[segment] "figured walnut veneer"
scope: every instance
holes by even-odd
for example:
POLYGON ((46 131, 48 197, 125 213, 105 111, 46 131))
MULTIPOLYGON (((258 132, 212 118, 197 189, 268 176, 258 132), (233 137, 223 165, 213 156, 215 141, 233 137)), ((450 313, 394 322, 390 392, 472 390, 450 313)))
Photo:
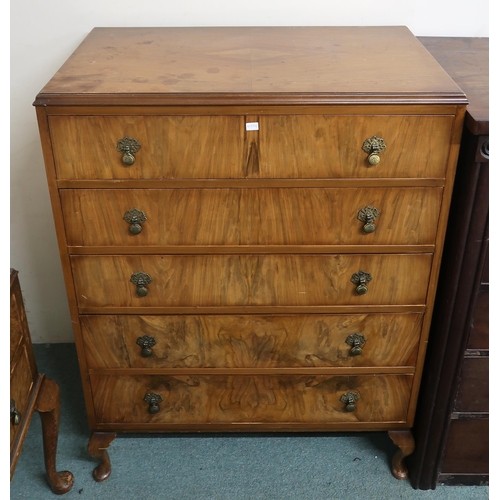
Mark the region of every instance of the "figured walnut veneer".
MULTIPOLYGON (((409 430, 412 426, 425 354, 466 99, 460 90, 405 27, 329 27, 239 28, 95 28, 37 97, 35 102, 81 370, 90 429, 89 453, 99 461, 94 478, 105 481, 111 468, 107 449, 117 432, 218 431, 260 431, 409 430), (386 143, 377 166, 371 165, 362 144, 374 136, 386 143), (368 206, 376 209, 375 231, 371 222, 357 218, 368 206), (361 272, 370 274, 365 295, 365 283, 352 283, 352 276, 361 272), (130 282, 135 273, 147 273, 147 284, 130 282), (124 214, 136 208, 141 218, 140 226, 124 214), (135 143, 132 158, 118 143, 135 143)), ((402 460, 410 450, 405 437, 395 464, 402 476, 402 460)))

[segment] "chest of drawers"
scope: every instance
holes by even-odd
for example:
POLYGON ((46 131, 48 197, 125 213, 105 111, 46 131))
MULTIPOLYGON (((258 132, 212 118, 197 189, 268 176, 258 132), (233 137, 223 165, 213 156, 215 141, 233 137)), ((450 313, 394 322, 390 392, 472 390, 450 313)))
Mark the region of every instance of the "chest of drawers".
POLYGON ((399 448, 392 465, 397 478, 407 475, 402 459, 413 451, 412 427, 425 353, 466 101, 464 94, 405 27, 326 28, 95 28, 36 98, 35 104, 91 430, 89 453, 101 461, 93 476, 102 481, 111 473, 107 448, 118 432, 217 431, 296 431, 387 430, 399 448))

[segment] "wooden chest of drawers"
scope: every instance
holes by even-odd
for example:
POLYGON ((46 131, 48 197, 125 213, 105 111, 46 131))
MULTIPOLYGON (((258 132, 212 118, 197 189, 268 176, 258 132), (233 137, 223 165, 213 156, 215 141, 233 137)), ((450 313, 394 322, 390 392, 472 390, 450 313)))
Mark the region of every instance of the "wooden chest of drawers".
POLYGON ((434 298, 466 100, 464 94, 405 27, 333 28, 283 28, 95 28, 36 98, 39 126, 92 434, 88 451, 102 462, 93 474, 97 480, 106 480, 111 470, 106 450, 117 432, 294 430, 322 431, 387 429, 400 450, 392 462, 396 477, 407 475, 402 459, 413 450, 412 427, 434 298))

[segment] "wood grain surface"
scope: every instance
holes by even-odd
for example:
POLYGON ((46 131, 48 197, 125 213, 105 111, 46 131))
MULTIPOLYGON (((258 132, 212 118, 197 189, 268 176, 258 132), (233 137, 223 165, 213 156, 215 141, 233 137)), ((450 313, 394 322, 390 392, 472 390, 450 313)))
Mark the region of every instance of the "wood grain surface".
POLYGON ((411 366, 415 363, 422 319, 422 314, 354 314, 350 315, 271 315, 267 316, 247 315, 153 316, 117 315, 86 315, 80 317, 87 361, 90 369, 110 368, 242 368, 391 366, 411 366), (365 337, 361 355, 353 355, 346 339, 357 332, 365 337), (156 343, 151 349, 151 357, 143 357, 137 339, 143 336, 152 337, 156 343))
POLYGON ((178 256, 159 255, 143 256, 72 256, 71 260, 79 308, 94 307, 121 307, 198 306, 285 306, 354 305, 384 305, 425 304, 432 255, 428 254, 292 255, 200 255, 178 256), (137 272, 147 272, 153 280, 147 287, 149 291, 146 297, 139 297, 136 292, 136 286, 130 282, 131 275, 137 272), (357 295, 351 276, 361 270, 371 273, 372 281, 367 285, 369 291, 364 295, 357 295))
POLYGON ((110 179, 283 178, 444 178, 453 119, 452 115, 435 116, 361 115, 336 116, 330 115, 195 116, 49 116, 49 123, 56 170, 58 179, 110 179), (375 167, 368 165, 367 154, 362 149, 364 141, 374 135, 383 138, 388 147, 380 154, 381 162, 375 167), (135 163, 129 167, 122 162, 122 154, 117 151, 117 142, 126 136, 133 137, 142 147, 135 155, 135 163), (259 131, 245 130, 247 121, 258 121, 259 131))
POLYGON ((320 189, 315 188, 263 189, 207 189, 87 190, 60 190, 68 244, 74 246, 124 246, 235 245, 409 245, 434 244, 442 194, 442 188, 354 188, 320 189), (147 218, 140 234, 132 234, 128 223, 124 219, 124 213, 134 208, 142 209, 147 218), (363 229, 364 223, 357 219, 358 212, 367 206, 375 207, 381 215, 375 222, 376 230, 368 234, 363 229))
POLYGON ((287 422, 301 423, 370 422, 401 422, 406 420, 412 375, 366 376, 240 376, 213 375, 209 376, 118 376, 90 375, 94 396, 95 410, 97 421, 103 423, 223 423, 266 422, 270 423, 287 422), (157 393, 164 399, 160 404, 160 411, 155 414, 148 413, 148 404, 143 400, 147 393, 157 393), (347 412, 341 398, 348 391, 356 392, 359 397, 355 411, 347 412))
MULTIPOLYGON (((29 363, 26 348, 23 344, 18 350, 11 366, 10 389, 10 399, 15 401, 15 406, 21 415, 20 418, 25 417, 29 399, 31 395, 31 390, 36 379, 37 374, 32 372, 29 363)), ((24 429, 22 425, 14 425, 11 421, 10 426, 10 451, 12 452, 14 445, 17 445, 15 438, 19 432, 24 429)))
POLYGON ((77 102, 89 105, 114 102, 123 104, 210 103, 228 104, 235 101, 246 104, 251 102, 289 104, 292 99, 303 101, 308 95, 327 103, 352 98, 360 100, 367 95, 373 102, 376 98, 395 101, 398 97, 433 103, 432 98, 442 101, 464 99, 463 93, 405 26, 362 26, 358 27, 215 27, 183 28, 95 28, 37 96, 36 105, 77 102))

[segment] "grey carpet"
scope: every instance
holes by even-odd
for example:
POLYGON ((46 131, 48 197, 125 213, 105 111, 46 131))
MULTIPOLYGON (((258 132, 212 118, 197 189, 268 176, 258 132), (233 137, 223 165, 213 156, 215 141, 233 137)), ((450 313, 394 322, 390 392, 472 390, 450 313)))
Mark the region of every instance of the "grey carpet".
MULTIPOLYGON (((434 490, 414 490, 408 481, 397 481, 390 472, 390 460, 396 448, 384 432, 369 433, 303 434, 162 435, 119 435, 109 448, 113 474, 105 483, 96 483, 91 474, 97 462, 87 454, 86 448, 89 435, 74 344, 40 344, 34 346, 39 370, 58 383, 61 391, 61 418, 57 459, 58 470, 70 470, 75 476, 74 488, 62 498, 72 499, 127 500, 336 500, 397 500, 402 499, 465 500, 488 499, 489 487, 439 486, 434 490)), ((11 485, 11 499, 40 500, 57 498, 48 487, 45 477, 40 419, 34 415, 11 485)))

